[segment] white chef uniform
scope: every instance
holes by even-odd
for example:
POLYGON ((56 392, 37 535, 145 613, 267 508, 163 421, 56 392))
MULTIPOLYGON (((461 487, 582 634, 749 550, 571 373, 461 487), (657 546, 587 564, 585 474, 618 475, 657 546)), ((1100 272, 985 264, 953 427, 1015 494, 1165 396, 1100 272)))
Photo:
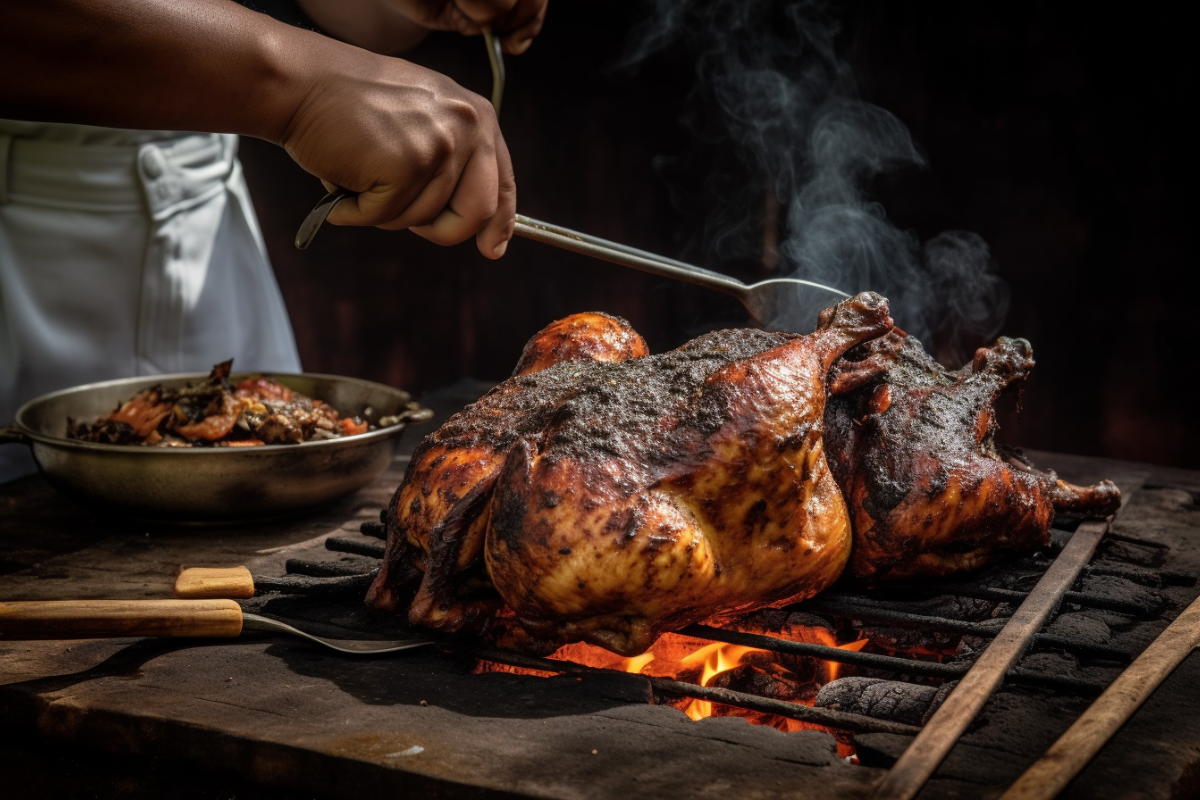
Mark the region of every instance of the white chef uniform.
MULTIPOLYGON (((0 425, 9 424, 21 404, 41 394, 77 384, 158 373, 206 372, 216 363, 232 357, 238 370, 293 372, 301 367, 286 309, 270 266, 236 153, 236 135, 127 130, 0 120, 0 425)), ((0 449, 0 483, 34 470, 28 449, 9 444, 0 449)))

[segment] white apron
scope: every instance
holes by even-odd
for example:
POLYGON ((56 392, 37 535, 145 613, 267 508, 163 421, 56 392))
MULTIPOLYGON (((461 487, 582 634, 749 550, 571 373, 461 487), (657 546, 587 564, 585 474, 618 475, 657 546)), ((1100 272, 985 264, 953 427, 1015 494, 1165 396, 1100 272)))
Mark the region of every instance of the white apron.
MULTIPOLYGON (((213 364, 233 357, 236 370, 300 371, 299 358, 283 301, 270 266, 236 154, 236 135, 138 131, 0 120, 0 425, 10 423, 19 405, 41 394, 82 383, 160 373, 207 372, 213 364)), ((10 445, 0 448, 0 483, 35 470, 27 449, 10 445)))

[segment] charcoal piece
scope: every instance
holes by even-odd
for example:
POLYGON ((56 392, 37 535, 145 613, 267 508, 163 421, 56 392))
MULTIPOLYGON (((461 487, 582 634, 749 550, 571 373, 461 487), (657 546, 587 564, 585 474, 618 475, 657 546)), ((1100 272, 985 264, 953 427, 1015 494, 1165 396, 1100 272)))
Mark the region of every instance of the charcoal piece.
POLYGON ((1147 616, 1156 615, 1168 606, 1168 602, 1164 595, 1160 592, 1121 577, 1102 575, 1086 575, 1080 580, 1079 588, 1086 595, 1103 598, 1105 603, 1093 603, 1094 607, 1121 611, 1123 610, 1136 611, 1147 616))
POLYGON ((925 686, 902 682, 860 677, 847 677, 830 682, 820 689, 815 700, 816 707, 852 713, 914 725, 922 725, 952 690, 957 682, 950 682, 939 687, 925 686))
POLYGON ((968 661, 973 660, 978 657, 991 642, 991 638, 987 638, 972 636, 964 636, 960 641, 955 652, 955 661, 968 661))
POLYGON ((1086 611, 1061 613, 1046 629, 1046 633, 1062 638, 1089 644, 1102 644, 1108 642, 1111 638, 1111 630, 1098 613, 1086 611))
POLYGON ((361 557, 348 556, 335 561, 312 561, 305 559, 288 559, 285 564, 286 573, 297 575, 304 575, 316 577, 332 577, 358 575, 375 571, 378 567, 378 560, 361 557))
POLYGON ((743 664, 714 676, 709 685, 778 700, 796 702, 811 698, 816 690, 816 684, 808 676, 800 677, 777 665, 766 665, 762 667, 750 664, 743 664))
POLYGON ((891 654, 922 655, 941 655, 955 652, 960 638, 959 634, 940 631, 878 625, 859 625, 859 629, 863 637, 869 639, 874 646, 881 648, 891 654))

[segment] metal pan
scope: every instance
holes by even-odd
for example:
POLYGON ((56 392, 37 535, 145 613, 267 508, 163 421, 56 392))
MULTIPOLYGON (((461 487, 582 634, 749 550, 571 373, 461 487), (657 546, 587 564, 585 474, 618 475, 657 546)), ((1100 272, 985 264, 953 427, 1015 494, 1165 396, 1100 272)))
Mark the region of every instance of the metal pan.
MULTIPOLYGON (((302 373, 270 375, 291 389, 333 405, 343 416, 359 415, 372 420, 398 415, 402 422, 356 436, 298 444, 232 448, 172 448, 88 443, 66 438, 67 419, 88 420, 109 413, 140 390, 159 384, 171 388, 206 380, 205 374, 140 377, 87 385, 44 395, 20 407, 12 427, 0 428, 0 443, 26 443, 49 484, 82 503, 138 520, 171 524, 224 524, 284 517, 322 506, 372 482, 389 466, 396 454, 406 424, 427 420, 433 413, 415 403, 407 392, 370 381, 319 374, 302 373)), ((233 383, 253 373, 232 374, 233 383)))

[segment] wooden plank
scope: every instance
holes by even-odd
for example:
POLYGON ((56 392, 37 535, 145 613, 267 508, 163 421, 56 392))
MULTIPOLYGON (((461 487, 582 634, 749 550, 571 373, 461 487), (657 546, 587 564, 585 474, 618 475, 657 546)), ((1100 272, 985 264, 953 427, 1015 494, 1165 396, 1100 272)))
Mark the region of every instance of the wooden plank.
MULTIPOLYGON (((37 678, 0 688, 0 716, 6 723, 62 739, 148 755, 169 755, 236 770, 259 783, 304 788, 315 794, 360 799, 364 790, 467 796, 486 790, 499 794, 571 798, 663 797, 690 798, 712 791, 714 779, 739 797, 774 797, 782 786, 810 787, 793 797, 826 797, 831 786, 848 795, 865 790, 869 774, 840 762, 831 737, 813 732, 786 734, 730 717, 694 723, 672 708, 646 704, 646 695, 631 696, 622 683, 500 674, 470 675, 472 663, 446 653, 414 653, 392 658, 340 660, 286 639, 261 639, 202 646, 182 646, 163 641, 78 643, 75 668, 53 677, 37 678)), ((50 662, 63 650, 61 643, 30 643, 50 662)), ((0 661, 7 662, 16 643, 0 646, 0 661)))

